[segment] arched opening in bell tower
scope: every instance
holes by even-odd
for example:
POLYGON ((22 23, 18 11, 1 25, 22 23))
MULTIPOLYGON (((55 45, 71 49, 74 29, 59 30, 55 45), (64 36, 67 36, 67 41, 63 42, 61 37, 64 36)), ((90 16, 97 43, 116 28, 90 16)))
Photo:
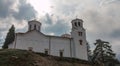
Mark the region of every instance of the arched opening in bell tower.
POLYGON ((35 30, 40 31, 41 29, 41 23, 39 21, 33 20, 31 21, 29 21, 28 24, 29 27, 28 28, 29 32, 31 30, 35 30))

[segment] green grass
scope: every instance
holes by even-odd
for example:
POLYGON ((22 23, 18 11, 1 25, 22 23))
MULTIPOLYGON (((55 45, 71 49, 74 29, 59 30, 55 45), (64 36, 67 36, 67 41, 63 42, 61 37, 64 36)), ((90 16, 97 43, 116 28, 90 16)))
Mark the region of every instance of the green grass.
POLYGON ((32 52, 25 50, 11 49, 0 49, 0 66, 36 66, 37 63, 35 62, 41 63, 37 66, 75 66, 72 64, 79 64, 77 66, 80 64, 86 64, 91 65, 91 63, 87 61, 73 58, 65 57, 61 57, 55 56, 47 55, 43 53, 38 53, 32 52), (48 65, 51 64, 53 65, 48 65))
POLYGON ((43 53, 35 53, 43 57, 46 57, 48 60, 50 56, 52 60, 53 58, 55 61, 62 62, 60 61, 64 62, 75 63, 77 63, 90 64, 92 63, 90 62, 88 62, 88 61, 75 58, 65 57, 61 57, 55 56, 47 55, 43 53))
POLYGON ((25 50, 19 50, 7 49, 3 49, 1 50, 0 51, 0 66, 33 66, 33 65, 32 61, 33 63, 32 55, 30 54, 31 53, 26 51, 25 53, 25 50))

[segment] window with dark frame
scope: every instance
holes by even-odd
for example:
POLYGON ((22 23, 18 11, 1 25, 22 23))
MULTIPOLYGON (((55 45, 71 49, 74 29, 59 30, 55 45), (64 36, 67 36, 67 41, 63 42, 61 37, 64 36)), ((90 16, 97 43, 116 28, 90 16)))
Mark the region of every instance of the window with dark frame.
POLYGON ((78 32, 78 35, 81 36, 82 36, 82 32, 78 32))
POLYGON ((60 57, 63 57, 63 51, 60 51, 60 57))
POLYGON ((45 49, 45 54, 48 55, 48 49, 45 49))
POLYGON ((78 25, 81 26, 80 22, 78 22, 78 25))
POLYGON ((48 51, 46 50, 45 49, 45 54, 48 55, 48 51))
POLYGON ((82 45, 83 41, 81 40, 79 40, 80 45, 82 45))
POLYGON ((75 25, 77 28, 77 23, 75 21, 75 25))

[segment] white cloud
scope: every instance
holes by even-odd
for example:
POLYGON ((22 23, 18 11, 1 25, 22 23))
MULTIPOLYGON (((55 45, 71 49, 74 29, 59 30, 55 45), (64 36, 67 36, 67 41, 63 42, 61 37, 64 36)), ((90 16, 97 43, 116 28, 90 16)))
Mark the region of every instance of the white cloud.
POLYGON ((6 34, 7 34, 8 30, 11 26, 13 24, 14 24, 17 32, 20 31, 24 31, 25 32, 27 28, 26 29, 27 25, 27 21, 25 20, 29 20, 35 17, 36 13, 36 12, 32 6, 25 1, 27 0, 14 0, 16 1, 11 0, 7 1, 9 0, 0 0, 0 39, 3 38, 5 38, 6 34))

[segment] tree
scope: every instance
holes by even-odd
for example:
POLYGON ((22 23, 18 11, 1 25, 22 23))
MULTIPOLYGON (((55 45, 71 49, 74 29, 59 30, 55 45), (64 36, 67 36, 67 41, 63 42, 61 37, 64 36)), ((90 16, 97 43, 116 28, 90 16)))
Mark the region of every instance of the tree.
POLYGON ((8 45, 14 41, 15 37, 15 28, 13 24, 9 30, 9 32, 8 32, 4 43, 2 47, 4 49, 8 48, 8 45))
MULTIPOLYGON (((96 47, 93 52, 93 61, 96 62, 105 64, 109 62, 112 63, 110 62, 114 63, 112 62, 116 60, 115 57, 115 53, 112 51, 111 46, 109 43, 110 42, 104 41, 103 41, 100 39, 96 40, 96 43, 93 44, 96 46, 96 47)), ((113 66, 113 65, 112 64, 112 66, 113 66)))
POLYGON ((88 56, 88 60, 91 61, 92 53, 90 49, 90 47, 89 43, 85 44, 87 45, 87 50, 88 56))
POLYGON ((2 47, 3 43, 3 39, 1 37, 0 42, 0 49, 2 47))

